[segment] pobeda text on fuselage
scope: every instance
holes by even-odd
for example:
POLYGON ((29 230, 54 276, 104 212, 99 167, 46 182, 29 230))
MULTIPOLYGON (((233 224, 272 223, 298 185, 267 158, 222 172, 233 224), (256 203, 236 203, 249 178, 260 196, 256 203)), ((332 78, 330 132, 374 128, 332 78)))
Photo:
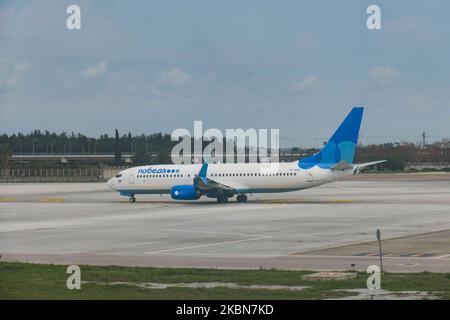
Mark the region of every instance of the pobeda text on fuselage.
POLYGON ((285 192, 306 189, 334 181, 340 177, 357 173, 364 167, 383 162, 384 160, 366 163, 354 164, 353 161, 364 107, 354 107, 319 153, 297 161, 284 163, 275 163, 189 164, 144 166, 127 169, 121 172, 107 182, 108 186, 114 190, 119 191, 121 195, 129 197, 129 202, 135 202, 135 194, 170 194, 173 200, 197 200, 204 196, 211 198, 216 198, 218 202, 224 203, 235 196, 238 203, 247 201, 247 194, 285 192))

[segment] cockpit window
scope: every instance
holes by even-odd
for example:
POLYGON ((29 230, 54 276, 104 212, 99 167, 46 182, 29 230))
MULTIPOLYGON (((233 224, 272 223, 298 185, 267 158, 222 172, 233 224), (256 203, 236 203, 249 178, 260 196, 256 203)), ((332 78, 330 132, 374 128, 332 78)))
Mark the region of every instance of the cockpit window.
POLYGON ((120 173, 116 175, 115 178, 119 178, 122 177, 122 173, 121 175, 120 173))

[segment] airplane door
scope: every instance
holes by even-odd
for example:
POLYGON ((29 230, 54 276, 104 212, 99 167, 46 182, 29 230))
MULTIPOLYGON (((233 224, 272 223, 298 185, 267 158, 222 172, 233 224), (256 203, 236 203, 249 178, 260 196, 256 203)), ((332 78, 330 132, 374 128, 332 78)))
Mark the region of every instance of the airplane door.
POLYGON ((309 170, 306 174, 307 183, 308 182, 313 182, 313 176, 311 172, 309 170))
POLYGON ((131 172, 128 178, 129 182, 128 180, 129 184, 134 184, 135 180, 134 179, 134 174, 132 173, 131 172))

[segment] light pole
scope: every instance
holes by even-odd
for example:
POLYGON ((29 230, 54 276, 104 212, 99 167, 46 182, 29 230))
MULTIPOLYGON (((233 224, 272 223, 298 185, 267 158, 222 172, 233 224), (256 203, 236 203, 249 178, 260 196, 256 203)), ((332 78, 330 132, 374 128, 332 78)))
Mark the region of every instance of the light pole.
POLYGON ((382 257, 381 240, 381 234, 380 229, 377 229, 376 232, 376 234, 379 246, 379 252, 380 262, 381 272, 383 272, 383 264, 382 257))

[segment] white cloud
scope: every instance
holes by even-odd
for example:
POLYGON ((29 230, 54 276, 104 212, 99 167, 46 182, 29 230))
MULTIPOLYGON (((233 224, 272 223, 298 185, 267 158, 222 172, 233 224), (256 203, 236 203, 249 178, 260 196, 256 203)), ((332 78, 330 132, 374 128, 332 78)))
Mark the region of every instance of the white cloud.
POLYGON ((185 72, 180 68, 175 66, 170 69, 159 76, 156 80, 151 83, 151 88, 154 93, 159 93, 161 89, 173 87, 182 87, 188 84, 192 79, 192 78, 189 74, 185 72))
POLYGON ((292 89, 297 92, 301 92, 306 90, 312 87, 316 84, 318 79, 316 75, 309 75, 309 76, 298 82, 292 84, 292 89))
POLYGON ((81 78, 90 79, 97 78, 106 73, 108 69, 108 64, 106 61, 102 61, 97 64, 93 66, 89 67, 79 73, 81 78))
POLYGON ((168 71, 162 74, 156 81, 158 84, 163 85, 178 86, 182 86, 189 82, 192 78, 191 76, 179 68, 177 67, 173 67, 168 71))
POLYGON ((23 61, 16 63, 12 63, 10 64, 3 60, 0 64, 0 69, 2 73, 8 75, 4 79, 0 79, 0 87, 4 87, 9 88, 16 86, 20 81, 24 72, 32 65, 29 61, 23 61))
POLYGON ((383 85, 387 85, 391 83, 392 81, 400 76, 400 72, 390 66, 374 66, 369 69, 369 77, 376 81, 377 82, 383 85))

